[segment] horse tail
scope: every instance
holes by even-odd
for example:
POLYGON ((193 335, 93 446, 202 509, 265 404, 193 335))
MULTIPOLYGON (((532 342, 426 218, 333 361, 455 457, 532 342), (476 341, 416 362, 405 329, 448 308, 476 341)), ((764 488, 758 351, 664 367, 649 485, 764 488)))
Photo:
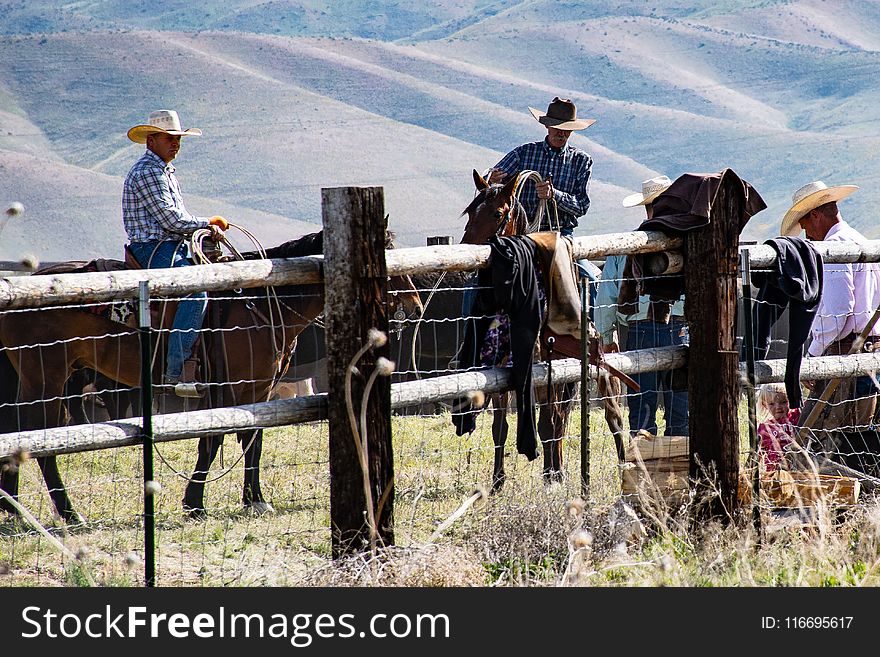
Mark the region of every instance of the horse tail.
POLYGON ((0 342, 0 433, 6 433, 18 431, 18 413, 16 408, 19 386, 19 376, 9 357, 6 350, 0 342))

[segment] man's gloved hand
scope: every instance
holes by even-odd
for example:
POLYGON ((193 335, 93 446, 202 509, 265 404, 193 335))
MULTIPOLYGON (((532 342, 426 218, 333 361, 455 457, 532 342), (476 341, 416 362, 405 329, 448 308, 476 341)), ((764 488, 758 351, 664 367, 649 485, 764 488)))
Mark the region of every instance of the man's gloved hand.
POLYGON ((229 228, 229 222, 222 216, 217 215, 210 217, 209 221, 209 225, 218 227, 220 230, 224 231, 229 228))

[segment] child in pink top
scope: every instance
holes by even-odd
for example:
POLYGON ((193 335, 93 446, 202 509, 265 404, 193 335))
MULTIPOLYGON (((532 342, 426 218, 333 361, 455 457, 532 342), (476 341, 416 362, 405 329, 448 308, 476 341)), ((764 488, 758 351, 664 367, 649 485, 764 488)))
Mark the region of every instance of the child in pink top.
POLYGON ((797 425, 800 415, 800 409, 790 409, 787 394, 783 383, 770 383, 762 386, 759 391, 756 402, 757 418, 759 422, 758 433, 760 444, 759 448, 764 466, 767 471, 776 471, 782 463, 784 450, 794 439, 797 425))

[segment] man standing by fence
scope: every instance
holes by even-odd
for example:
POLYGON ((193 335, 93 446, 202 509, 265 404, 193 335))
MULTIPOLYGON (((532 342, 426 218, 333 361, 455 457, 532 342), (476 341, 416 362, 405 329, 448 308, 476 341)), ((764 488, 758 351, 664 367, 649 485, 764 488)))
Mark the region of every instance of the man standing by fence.
POLYGON ((586 213, 590 205, 589 192, 592 158, 583 150, 567 143, 572 131, 585 129, 594 123, 595 119, 578 119, 576 105, 570 100, 556 97, 549 105, 546 113, 530 107, 529 111, 536 120, 546 127, 547 135, 542 141, 527 143, 512 150, 490 170, 488 183, 503 182, 524 171, 534 170, 542 177, 543 183, 525 184, 520 198, 530 222, 535 221, 541 200, 547 202, 540 229, 560 231, 564 236, 571 236, 578 225, 578 219, 586 213))
MULTIPOLYGON (((182 136, 201 136, 201 130, 197 128, 182 129, 178 114, 172 110, 159 110, 151 113, 147 123, 132 127, 127 134, 134 143, 146 144, 146 151, 130 170, 124 182, 123 195, 123 222, 129 240, 128 249, 142 267, 161 268, 189 266, 193 264, 184 240, 199 229, 210 229, 216 242, 229 224, 223 217, 200 218, 188 213, 171 161, 178 155, 182 136)), ((181 396, 200 396, 190 370, 182 381, 185 360, 190 358, 207 310, 207 293, 196 291, 178 302, 170 334, 164 383, 181 396)))
MULTIPOLYGON (((807 355, 815 356, 848 354, 856 338, 866 326, 880 302, 880 266, 876 263, 842 263, 823 265, 823 290, 816 317, 811 327, 811 341, 807 355)), ((793 196, 793 204, 784 217, 780 231, 783 236, 797 236, 802 228, 809 240, 864 243, 866 238, 842 219, 837 203, 859 189, 853 185, 829 187, 822 181, 814 181, 797 190, 793 196)), ((828 430, 846 427, 856 428, 870 425, 877 409, 877 394, 880 389, 874 375, 842 379, 811 429, 828 430)), ((819 380, 813 385, 801 416, 803 423, 827 386, 827 381, 819 380)), ((880 344, 880 322, 868 334, 863 350, 870 351, 880 344)))
MULTIPOLYGON (((648 349, 664 346, 688 344, 687 326, 684 319, 683 298, 672 301, 653 299, 645 294, 639 296, 637 302, 618 305, 627 255, 613 255, 607 257, 598 283, 594 315, 596 329, 600 334, 606 352, 618 351, 620 344, 627 350, 648 349), (621 309, 633 311, 625 314, 621 309)), ((649 372, 633 375, 640 388, 640 392, 628 391, 627 396, 630 432, 643 429, 655 435, 658 429, 656 416, 661 395, 664 409, 665 436, 681 436, 689 434, 688 415, 688 394, 686 388, 673 389, 672 371, 662 372, 649 372)), ((623 201, 623 207, 645 206, 647 220, 652 217, 652 202, 671 185, 672 181, 666 176, 660 176, 642 182, 642 192, 627 196, 623 201)))

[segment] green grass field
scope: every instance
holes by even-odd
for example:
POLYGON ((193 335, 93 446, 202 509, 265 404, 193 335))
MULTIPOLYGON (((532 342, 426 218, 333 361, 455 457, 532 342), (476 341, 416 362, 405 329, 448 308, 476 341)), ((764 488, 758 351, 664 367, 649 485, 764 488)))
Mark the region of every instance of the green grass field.
MULTIPOLYGON (((620 481, 613 442, 598 409, 591 414, 591 489, 588 504, 580 501, 580 411, 574 411, 565 445, 565 481, 548 487, 543 482, 540 458, 530 463, 517 454, 513 437, 506 446, 507 482, 503 490, 476 503, 430 544, 431 534, 479 488, 487 490, 491 482, 492 450, 490 415, 481 414, 475 434, 456 438, 449 415, 394 418, 393 430, 395 461, 395 546, 333 563, 330 556, 327 424, 316 423, 266 431, 262 475, 263 490, 276 513, 257 517, 242 513, 240 447, 231 436, 213 467, 206 490, 209 519, 190 521, 181 510, 185 474, 195 464, 195 440, 159 444, 155 473, 162 490, 157 494, 157 578, 159 586, 300 586, 305 585, 504 586, 839 586, 880 584, 880 507, 872 501, 843 512, 821 515, 817 527, 781 529, 760 536, 749 523, 702 526, 697 534, 688 527, 687 510, 645 505, 644 534, 632 541, 632 525, 620 520, 620 481)), ((87 519, 86 526, 69 531, 54 516, 35 462, 23 463, 21 501, 69 550, 66 554, 23 522, 6 518, 0 527, 0 586, 143 586, 143 554, 141 450, 134 447, 60 457, 60 467, 74 502, 87 519)), ((745 455, 749 436, 743 412, 742 441, 745 455)))

